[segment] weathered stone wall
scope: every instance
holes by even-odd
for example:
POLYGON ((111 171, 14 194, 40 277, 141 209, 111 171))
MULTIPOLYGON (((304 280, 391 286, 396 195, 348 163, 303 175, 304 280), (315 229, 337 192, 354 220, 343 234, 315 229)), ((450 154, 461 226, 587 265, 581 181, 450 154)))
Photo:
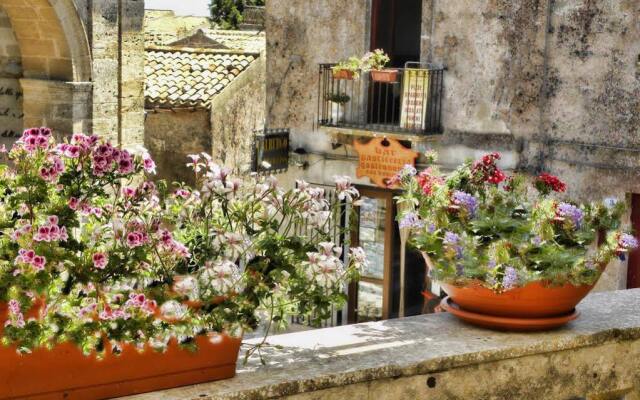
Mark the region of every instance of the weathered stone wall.
POLYGON ((211 101, 211 132, 212 136, 211 145, 211 153, 216 161, 238 173, 249 171, 251 166, 254 139, 255 131, 264 127, 265 115, 265 86, 266 58, 263 54, 245 71, 211 101))
POLYGON ((266 5, 267 55, 267 122, 269 127, 278 128, 291 128, 295 134, 293 140, 294 146, 322 146, 322 140, 303 134, 313 130, 316 116, 317 96, 318 64, 335 62, 353 55, 362 54, 368 49, 369 37, 369 24, 368 20, 369 0, 317 0, 312 2, 305 0, 269 0, 266 5))
POLYGON ((181 181, 193 184, 194 178, 193 173, 186 165, 189 161, 188 154, 210 153, 212 147, 211 138, 210 112, 206 110, 158 110, 147 112, 145 123, 145 145, 154 159, 157 165, 158 178, 167 180, 168 182, 181 181))
POLYGON ((143 144, 144 139, 144 97, 143 93, 144 77, 144 35, 143 31, 144 9, 144 2, 140 0, 94 0, 92 4, 92 46, 94 71, 93 130, 127 147, 143 144))
POLYGON ((12 28, 8 15, 0 7, 0 145, 4 145, 10 147, 22 130, 23 126, 22 117, 22 90, 19 80, 22 75, 21 57, 18 43, 12 28))

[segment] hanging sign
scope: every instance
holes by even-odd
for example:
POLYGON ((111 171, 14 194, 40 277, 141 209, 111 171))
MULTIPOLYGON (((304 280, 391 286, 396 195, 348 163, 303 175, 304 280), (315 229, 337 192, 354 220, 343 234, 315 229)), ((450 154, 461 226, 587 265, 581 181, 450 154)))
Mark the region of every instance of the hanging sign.
POLYGON ((383 138, 374 138, 365 145, 356 140, 354 144, 355 149, 359 156, 359 164, 356 170, 356 174, 357 178, 366 177, 370 178, 371 182, 380 187, 387 187, 390 180, 406 165, 414 165, 419 153, 405 147, 398 140, 383 138))
POLYGON ((255 144, 254 155, 254 163, 253 172, 283 172, 288 169, 289 161, 290 133, 289 129, 271 129, 258 131, 255 144))
POLYGON ((405 129, 425 129, 426 125, 427 108, 429 85, 429 71, 425 69, 406 69, 403 76, 403 90, 400 126, 405 129))

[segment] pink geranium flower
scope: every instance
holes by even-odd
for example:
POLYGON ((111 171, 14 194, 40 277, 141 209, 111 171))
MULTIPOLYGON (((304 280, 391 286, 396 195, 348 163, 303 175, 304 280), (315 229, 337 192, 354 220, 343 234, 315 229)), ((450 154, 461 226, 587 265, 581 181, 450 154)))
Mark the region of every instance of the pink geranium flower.
POLYGON ((103 253, 96 253, 92 256, 92 260, 95 268, 101 270, 105 269, 108 263, 108 259, 106 255, 103 253))

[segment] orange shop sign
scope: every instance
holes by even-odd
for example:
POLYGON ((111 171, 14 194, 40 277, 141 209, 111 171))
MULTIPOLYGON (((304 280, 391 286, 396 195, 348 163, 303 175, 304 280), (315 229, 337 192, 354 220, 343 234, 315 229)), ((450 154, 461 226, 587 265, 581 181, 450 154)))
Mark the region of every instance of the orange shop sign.
POLYGON ((365 144, 355 140, 354 145, 355 149, 359 156, 359 164, 356 171, 357 178, 368 177, 376 185, 382 187, 386 187, 389 180, 401 170, 406 165, 415 165, 415 161, 419 153, 405 147, 397 140, 385 138, 374 138, 365 144))

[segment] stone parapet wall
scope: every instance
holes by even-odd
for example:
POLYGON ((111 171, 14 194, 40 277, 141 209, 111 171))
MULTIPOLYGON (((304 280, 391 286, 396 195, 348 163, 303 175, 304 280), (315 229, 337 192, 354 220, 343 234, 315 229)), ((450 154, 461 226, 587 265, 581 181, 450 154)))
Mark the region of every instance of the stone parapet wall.
POLYGON ((207 400, 272 399, 319 400, 368 399, 372 400, 457 399, 497 400, 526 399, 564 400, 569 399, 613 399, 636 400, 640 398, 640 302, 640 289, 592 294, 579 305, 580 318, 560 330, 538 333, 511 333, 490 331, 464 324, 448 314, 436 314, 289 334, 271 337, 267 342, 283 348, 268 350, 265 365, 252 358, 247 366, 239 365, 238 376, 234 379, 130 397, 125 400, 207 400))

